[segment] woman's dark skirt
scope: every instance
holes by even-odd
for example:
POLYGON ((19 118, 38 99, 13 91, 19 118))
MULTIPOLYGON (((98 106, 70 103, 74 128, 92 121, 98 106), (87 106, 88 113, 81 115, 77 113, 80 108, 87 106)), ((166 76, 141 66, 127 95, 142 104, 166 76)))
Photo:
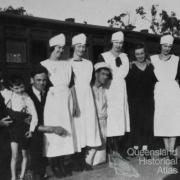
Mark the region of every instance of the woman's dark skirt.
POLYGON ((134 146, 150 145, 152 141, 153 135, 153 127, 154 109, 154 102, 153 98, 146 98, 148 99, 142 98, 144 99, 138 98, 140 99, 129 99, 129 108, 131 127, 131 131, 130 135, 132 144, 134 146))

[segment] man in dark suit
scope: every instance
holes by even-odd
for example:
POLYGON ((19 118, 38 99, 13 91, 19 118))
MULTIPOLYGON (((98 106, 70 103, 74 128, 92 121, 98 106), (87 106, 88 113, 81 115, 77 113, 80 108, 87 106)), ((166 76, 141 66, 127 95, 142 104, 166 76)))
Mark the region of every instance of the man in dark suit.
MULTIPOLYGON (((10 146, 8 130, 7 126, 8 127, 12 122, 12 121, 8 116, 7 112, 6 111, 6 106, 5 106, 3 97, 2 96, 0 92, 0 179, 7 180, 11 179, 10 178, 10 159, 11 155, 10 146)), ((2 71, 0 68, 0 91, 4 88, 3 83, 2 71)))
POLYGON ((47 79, 48 81, 47 71, 46 69, 39 65, 35 67, 34 67, 32 72, 31 73, 31 87, 27 90, 28 94, 31 98, 33 101, 37 112, 38 118, 38 125, 34 133, 33 134, 30 145, 31 166, 31 168, 33 172, 33 179, 38 180, 42 179, 45 173, 46 164, 46 160, 43 156, 43 132, 40 131, 41 126, 43 126, 43 113, 45 102, 47 91, 47 79))

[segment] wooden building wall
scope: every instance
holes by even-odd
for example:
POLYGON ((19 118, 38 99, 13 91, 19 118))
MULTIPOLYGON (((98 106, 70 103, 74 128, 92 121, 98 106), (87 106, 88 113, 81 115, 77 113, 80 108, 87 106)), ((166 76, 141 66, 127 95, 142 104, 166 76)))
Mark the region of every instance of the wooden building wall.
MULTIPOLYGON (((3 69, 6 75, 8 75, 16 71, 23 73, 28 78, 30 70, 33 64, 36 64, 45 59, 49 57, 48 48, 48 40, 53 36, 60 33, 65 33, 67 41, 64 54, 64 58, 68 58, 72 55, 71 40, 74 35, 80 33, 85 33, 88 38, 88 45, 86 57, 92 60, 92 62, 96 62, 98 55, 102 52, 108 49, 110 43, 111 34, 119 29, 112 28, 85 24, 73 23, 49 19, 33 17, 25 16, 14 16, 10 15, 0 14, 0 65, 3 69)), ((130 53, 135 43, 140 42, 146 43, 148 49, 151 54, 157 53, 159 45, 159 36, 139 32, 125 31, 125 39, 124 50, 126 53, 130 53)), ((180 55, 180 40, 176 38, 175 45, 175 54, 180 55)))

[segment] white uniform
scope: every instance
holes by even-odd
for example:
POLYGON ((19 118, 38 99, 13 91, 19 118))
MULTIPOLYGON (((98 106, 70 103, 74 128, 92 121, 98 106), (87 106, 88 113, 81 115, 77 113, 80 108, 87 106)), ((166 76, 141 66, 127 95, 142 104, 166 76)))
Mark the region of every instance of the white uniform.
POLYGON ((107 64, 111 67, 112 71, 113 78, 111 82, 110 87, 107 91, 107 96, 108 106, 107 110, 108 114, 107 123, 107 137, 111 137, 124 135, 126 131, 127 132, 130 131, 129 110, 127 99, 127 95, 125 77, 127 76, 129 69, 129 61, 127 56, 125 53, 121 53, 119 56, 122 62, 122 64, 118 67, 117 67, 115 62, 115 58, 112 53, 109 51, 101 54, 107 64))
POLYGON ((72 58, 72 64, 73 70, 75 77, 75 88, 77 96, 77 98, 80 110, 80 116, 74 119, 75 126, 77 138, 77 143, 78 151, 80 152, 82 147, 83 148, 87 146, 92 147, 96 147, 101 145, 101 142, 99 129, 97 117, 94 100, 91 87, 90 88, 90 83, 92 76, 93 68, 92 64, 89 60, 83 59, 81 60, 83 61, 74 61, 72 58))
POLYGON ((169 137, 174 136, 180 136, 180 109, 179 111, 180 103, 180 89, 177 81, 175 80, 177 72, 178 67, 179 57, 172 55, 170 59, 168 61, 164 61, 159 59, 159 55, 154 55, 152 56, 151 57, 151 61, 154 67, 154 72, 158 81, 155 86, 154 94, 155 104, 154 125, 154 135, 157 136, 165 136, 169 137))
POLYGON ((67 61, 57 61, 49 60, 50 59, 41 62, 41 64, 48 70, 49 74, 49 78, 51 82, 53 85, 49 90, 47 96, 44 111, 44 125, 47 126, 61 126, 67 130, 71 135, 66 137, 62 137, 58 135, 45 133, 45 156, 48 157, 53 157, 71 154, 75 152, 74 139, 73 140, 74 136, 72 125, 72 118, 70 110, 70 103, 72 99, 70 98, 72 98, 69 87, 68 88, 71 78, 72 70, 71 63, 67 61))

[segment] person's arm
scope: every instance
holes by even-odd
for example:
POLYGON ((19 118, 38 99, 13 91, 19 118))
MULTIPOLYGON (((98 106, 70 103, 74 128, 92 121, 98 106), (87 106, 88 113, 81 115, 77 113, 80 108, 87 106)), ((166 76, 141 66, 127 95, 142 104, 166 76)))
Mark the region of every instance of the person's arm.
POLYGON ((175 78, 178 83, 180 84, 180 58, 178 62, 177 75, 176 73, 176 78, 175 78))
POLYGON ((45 126, 41 125, 39 126, 38 127, 38 131, 44 133, 52 133, 56 134, 60 136, 66 136, 70 135, 70 133, 62 127, 60 126, 45 126))
POLYGON ((30 115, 31 115, 31 119, 30 124, 29 132, 27 132, 27 137, 31 137, 33 132, 34 132, 35 129, 38 123, 38 118, 34 103, 33 102, 29 96, 27 96, 26 100, 27 110, 30 115))
POLYGON ((39 127, 38 125, 38 130, 39 132, 48 133, 53 133, 53 127, 51 126, 46 126, 40 125, 39 127))
POLYGON ((11 117, 7 116, 3 118, 0 120, 0 126, 3 126, 8 127, 13 121, 9 118, 11 117))
POLYGON ((1 94, 0 92, 0 126, 8 127, 13 121, 12 121, 8 115, 8 114, 5 103, 4 104, 4 99, 1 94))
POLYGON ((72 109, 73 112, 72 113, 74 117, 78 117, 80 114, 80 110, 79 109, 77 97, 75 88, 74 84, 75 86, 75 80, 74 82, 75 76, 75 75, 73 71, 73 67, 71 65, 72 70, 71 68, 72 73, 71 74, 71 78, 70 82, 69 87, 71 91, 73 102, 73 111, 72 109))
POLYGON ((121 65, 119 68, 118 75, 123 78, 127 78, 126 77, 129 71, 129 60, 126 54, 122 54, 124 55, 121 55, 122 64, 121 65))
POLYGON ((76 91, 74 86, 71 87, 71 92, 73 100, 73 115, 74 117, 78 117, 80 115, 80 111, 77 98, 76 91))

